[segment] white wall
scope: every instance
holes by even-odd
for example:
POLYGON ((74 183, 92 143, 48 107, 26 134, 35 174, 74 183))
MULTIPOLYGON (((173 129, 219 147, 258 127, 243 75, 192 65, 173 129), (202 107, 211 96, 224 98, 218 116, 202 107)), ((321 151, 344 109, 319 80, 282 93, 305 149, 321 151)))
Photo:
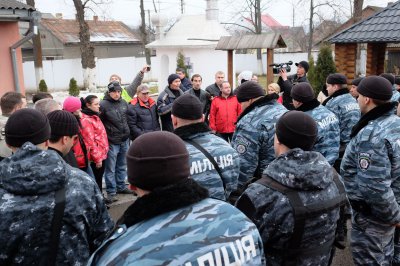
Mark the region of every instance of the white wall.
MULTIPOLYGON (((194 64, 189 76, 198 73, 203 77, 203 88, 215 82, 214 76, 217 71, 221 70, 226 73, 227 71, 227 52, 207 49, 183 49, 184 57, 190 57, 190 62, 194 64)), ((63 60, 43 61, 43 68, 44 78, 50 91, 56 91, 67 90, 69 85, 69 81, 73 76, 77 81, 79 86, 83 86, 83 77, 80 59, 65 59, 63 60)), ((126 84, 130 83, 137 73, 145 64, 145 58, 126 57, 122 58, 97 59, 97 67, 97 86, 107 86, 110 74, 118 74, 122 79, 122 83, 126 84)), ((175 73, 177 52, 178 51, 169 49, 159 49, 157 52, 157 57, 152 57, 151 72, 145 75, 145 80, 159 80, 159 90, 162 91, 167 84, 168 74, 175 73)), ((234 54, 234 69, 236 73, 246 70, 250 70, 256 73, 257 67, 256 54, 234 54)), ((27 92, 32 92, 36 91, 35 80, 35 74, 33 62, 23 62, 24 80, 27 92)), ((274 53, 274 63, 282 63, 290 60, 294 63, 307 59, 307 53, 274 53)), ((362 73, 365 73, 365 51, 361 56, 362 73)), ((266 74, 266 54, 263 54, 263 73, 266 74)), ((297 69, 293 63, 291 73, 294 74, 297 69)), ((317 51, 314 54, 314 61, 317 61, 317 51)), ((237 87, 233 83, 231 87, 237 87)))
MULTIPOLYGON (((189 57, 190 61, 193 65, 193 69, 189 73, 189 80, 192 74, 200 74, 202 77, 202 87, 204 88, 211 84, 215 82, 215 73, 220 70, 226 73, 227 71, 227 52, 223 51, 218 51, 210 49, 183 49, 182 52, 185 57, 189 57)), ((176 64, 178 51, 174 49, 157 49, 157 57, 164 59, 159 61, 158 69, 162 69, 159 78, 159 91, 162 91, 167 85, 167 80, 170 73, 175 73, 176 69, 176 64), (168 62, 168 66, 165 65, 167 61, 168 62), (163 65, 161 68, 161 63, 163 65)))
MULTIPOLYGON (((50 91, 59 91, 68 89, 70 79, 73 78, 77 79, 78 86, 83 86, 83 74, 80 59, 65 59, 63 60, 51 60, 43 61, 43 67, 44 79, 50 91)), ((113 74, 118 74, 122 79, 122 83, 125 84, 130 83, 139 71, 146 63, 145 58, 126 57, 122 58, 98 59, 96 63, 97 79, 97 86, 107 86, 110 75, 113 74)), ((25 87, 28 92, 32 92, 36 91, 34 66, 32 61, 23 63, 25 87)), ((152 69, 150 73, 146 74, 145 79, 156 79, 159 75, 159 68, 158 58, 152 57, 152 69)))

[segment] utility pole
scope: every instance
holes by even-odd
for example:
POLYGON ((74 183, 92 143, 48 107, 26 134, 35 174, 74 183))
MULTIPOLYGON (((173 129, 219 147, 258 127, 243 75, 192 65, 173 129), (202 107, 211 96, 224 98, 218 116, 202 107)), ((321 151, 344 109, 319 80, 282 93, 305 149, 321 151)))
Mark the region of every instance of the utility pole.
POLYGON ((181 14, 185 13, 184 12, 184 0, 181 0, 181 14))
MULTIPOLYGON (((43 70, 42 55, 42 51, 40 35, 40 31, 38 31, 38 34, 33 37, 33 46, 34 62, 35 72, 36 84, 36 88, 38 88, 39 83, 43 78, 43 70)), ((35 7, 35 0, 26 0, 27 4, 33 7, 35 7)))

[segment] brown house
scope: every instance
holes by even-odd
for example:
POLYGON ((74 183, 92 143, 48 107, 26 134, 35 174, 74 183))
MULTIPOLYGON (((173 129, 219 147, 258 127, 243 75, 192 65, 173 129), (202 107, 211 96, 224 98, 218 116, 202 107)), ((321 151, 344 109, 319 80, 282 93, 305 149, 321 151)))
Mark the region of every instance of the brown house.
POLYGON ((366 75, 378 75, 384 72, 394 72, 393 69, 388 69, 385 60, 385 55, 389 46, 397 46, 400 42, 400 1, 395 2, 379 12, 336 34, 329 39, 330 42, 335 44, 335 62, 337 70, 347 76, 350 81, 355 78, 355 68, 357 44, 366 44, 367 48, 366 75))
MULTIPOLYGON (((129 27, 119 21, 104 21, 98 20, 97 16, 93 16, 93 20, 87 21, 90 29, 90 38, 95 48, 95 56, 99 58, 132 57, 130 56, 143 56, 143 49, 140 40, 129 27)), ((40 30, 43 58, 48 60, 59 59, 67 59, 80 58, 81 54, 79 44, 79 25, 77 21, 72 19, 52 18, 42 18, 40 22, 40 30)), ((23 52, 24 60, 33 60, 33 56, 32 47, 25 47, 23 52)))

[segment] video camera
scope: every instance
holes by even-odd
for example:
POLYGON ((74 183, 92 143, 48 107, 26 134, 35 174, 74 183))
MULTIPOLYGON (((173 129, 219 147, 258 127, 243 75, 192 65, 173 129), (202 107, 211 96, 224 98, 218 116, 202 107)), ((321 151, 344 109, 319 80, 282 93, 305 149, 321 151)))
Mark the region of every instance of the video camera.
POLYGON ((273 74, 278 74, 280 73, 282 69, 286 69, 286 72, 290 72, 291 71, 291 67, 290 66, 294 63, 291 61, 289 61, 285 63, 276 63, 268 65, 273 67, 272 71, 273 69, 273 74))

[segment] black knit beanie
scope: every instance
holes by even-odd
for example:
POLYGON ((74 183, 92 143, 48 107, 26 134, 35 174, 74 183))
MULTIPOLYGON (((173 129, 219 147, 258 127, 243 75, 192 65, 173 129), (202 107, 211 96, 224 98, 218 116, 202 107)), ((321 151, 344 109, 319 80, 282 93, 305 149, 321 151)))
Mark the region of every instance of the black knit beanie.
POLYGON ((179 79, 180 81, 180 77, 176 74, 170 74, 168 78, 168 85, 170 85, 174 80, 179 79))
POLYGON ((396 85, 400 85, 400 76, 396 76, 395 79, 395 83, 396 85))
POLYGON ((365 78, 358 84, 357 90, 361 95, 374 99, 386 101, 391 99, 393 93, 392 90, 392 85, 386 78, 379 76, 369 76, 365 78))
POLYGON ((119 82, 117 81, 113 81, 109 83, 107 87, 108 87, 108 92, 122 91, 122 88, 119 82))
POLYGON ((173 104, 172 107, 172 115, 183 119, 192 120, 200 119, 202 117, 203 113, 203 106, 199 99, 195 96, 190 94, 184 94, 176 99, 173 104))
POLYGON ((265 90, 257 83, 253 81, 248 81, 244 83, 243 83, 236 89, 236 93, 237 99, 239 103, 247 101, 251 99, 256 98, 261 96, 265 96, 265 90))
POLYGON ((365 78, 362 77, 361 77, 354 79, 351 83, 352 85, 357 86, 358 86, 360 82, 365 78))
POLYGON ((78 122, 74 115, 71 113, 64 110, 55 110, 57 111, 50 112, 47 116, 49 120, 51 129, 51 135, 54 136, 73 136, 77 134, 78 134, 79 128, 78 122))
POLYGON ((31 109, 25 108, 27 109, 21 109, 15 112, 9 117, 5 126, 5 139, 7 144, 14 147, 18 148, 22 146, 25 142, 30 142, 36 145, 44 142, 50 138, 50 128, 49 121, 46 116, 37 110, 31 109))
POLYGON ((317 125, 313 118, 307 114, 303 112, 297 111, 288 111, 280 117, 276 124, 276 135, 280 143, 284 144, 286 146, 291 149, 296 148, 300 148, 306 151, 311 151, 317 138, 318 130, 317 125))
POLYGON ((340 73, 333 73, 335 74, 330 74, 327 78, 326 83, 331 84, 347 84, 347 80, 346 76, 340 73))
POLYGON ((391 84, 391 85, 395 84, 395 76, 389 73, 383 73, 379 76, 382 77, 388 80, 391 84))
POLYGON ((312 88, 308 82, 301 82, 292 87, 291 92, 291 96, 293 99, 302 103, 304 103, 312 101, 315 97, 314 93, 312 88))
POLYGON ((126 155, 127 161, 128 180, 130 184, 142 189, 152 191, 154 188, 167 186, 178 182, 189 177, 190 173, 189 162, 189 154, 183 141, 176 135, 172 133, 164 131, 157 131, 144 134, 135 139, 131 145, 126 155))

